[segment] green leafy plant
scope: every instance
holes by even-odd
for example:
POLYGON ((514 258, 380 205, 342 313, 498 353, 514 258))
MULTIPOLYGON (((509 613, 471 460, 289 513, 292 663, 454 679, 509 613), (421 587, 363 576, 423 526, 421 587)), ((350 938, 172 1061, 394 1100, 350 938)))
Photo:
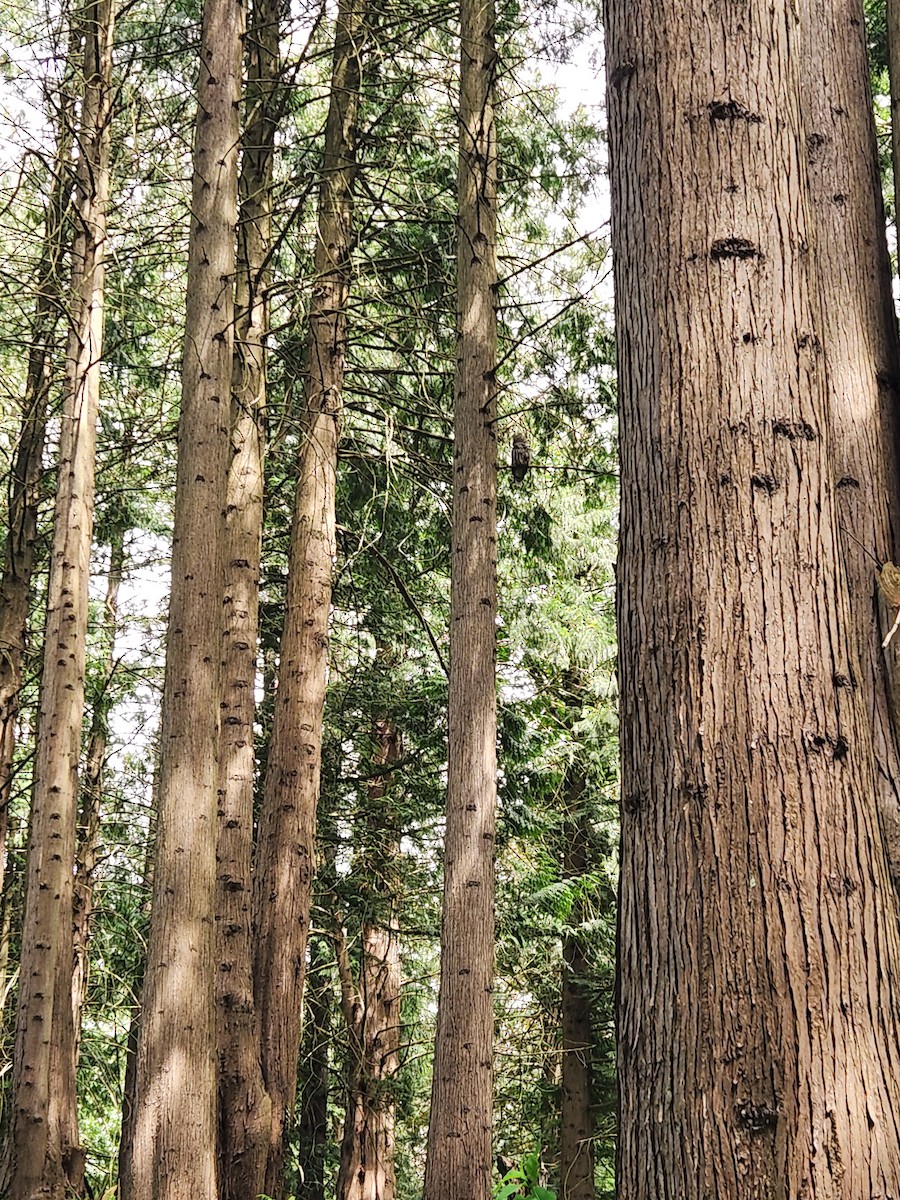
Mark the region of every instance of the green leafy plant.
POLYGON ((503 1177, 493 1191, 493 1200, 557 1200, 557 1193, 540 1185, 538 1181, 539 1177, 539 1151, 534 1151, 523 1158, 520 1166, 511 1168, 503 1177))

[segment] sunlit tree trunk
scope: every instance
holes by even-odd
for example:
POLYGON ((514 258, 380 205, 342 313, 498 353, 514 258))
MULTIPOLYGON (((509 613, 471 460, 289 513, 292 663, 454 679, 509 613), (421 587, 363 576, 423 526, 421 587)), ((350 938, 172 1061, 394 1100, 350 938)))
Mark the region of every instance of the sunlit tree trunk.
POLYGON ((876 761, 876 782, 881 822, 895 885, 900 886, 900 757, 896 738, 900 721, 900 661, 897 646, 881 647, 896 614, 880 594, 874 561, 900 561, 900 362, 869 79, 863 10, 860 0, 806 0, 800 9, 803 50, 802 97, 821 300, 821 327, 831 416, 833 473, 856 639, 854 649, 862 670, 859 683, 868 702, 876 761))
POLYGON ((132 1149, 123 1191, 128 1200, 210 1200, 216 1193, 216 1105, 215 938, 217 802, 221 679, 225 483, 229 459, 230 401, 234 349, 233 294, 237 208, 237 159, 243 11, 237 0, 205 0, 200 38, 200 65, 188 267, 186 321, 166 666, 161 719, 158 826, 152 911, 137 1057, 132 1149))
POLYGON ((235 302, 236 323, 231 432, 232 444, 227 486, 225 541, 225 624, 217 854, 217 1003, 219 1181, 222 1200, 239 1200, 262 1192, 271 1123, 271 1103, 265 1090, 260 1065, 259 1029, 253 996, 252 863, 255 768, 254 732, 259 619, 259 582, 263 510, 263 467, 267 389, 265 343, 268 327, 267 288, 270 274, 272 185, 279 59, 280 4, 275 0, 256 0, 250 10, 246 44, 245 118, 239 188, 240 204, 235 302))
POLYGON ((800 96, 805 63, 794 0, 723 9, 712 22, 702 0, 662 0, 654 8, 606 0, 606 31, 621 433, 622 493, 618 604, 623 817, 621 849, 618 1188, 630 1200, 708 1200, 710 1196, 870 1197, 900 1190, 897 1026, 891 985, 899 967, 895 907, 875 809, 871 724, 858 673, 831 473, 825 331, 820 314, 800 96))
POLYGON ((265 1085, 273 1104, 265 1192, 278 1200, 284 1192, 284 1139, 293 1120, 314 856, 315 820, 320 778, 322 730, 328 662, 328 633, 335 540, 335 488, 344 367, 352 237, 352 205, 361 60, 365 31, 365 0, 342 0, 338 8, 315 253, 315 279, 312 288, 301 452, 292 526, 289 575, 274 713, 259 826, 254 891, 255 960, 254 983, 261 1034, 261 1058, 265 1085))
MULTIPOLYGON (((358 982, 354 982, 345 949, 339 956, 342 986, 342 1004, 349 1040, 346 1110, 336 1193, 338 1200, 396 1200, 395 1148, 395 1095, 392 1087, 399 1065, 400 1004, 401 971, 396 903, 398 839, 395 819, 389 813, 390 775, 373 777, 368 787, 367 808, 360 836, 358 872, 365 906, 373 916, 363 923, 360 933, 360 959, 358 982)), ((390 721, 383 719, 375 722, 373 766, 396 763, 400 756, 400 733, 390 721)))
POLYGON ((463 0, 461 8, 459 203, 457 269, 458 313, 453 472, 448 784, 445 843, 440 990, 424 1192, 425 1200, 487 1200, 491 1190, 494 907, 494 841, 496 794, 496 304, 496 135, 493 97, 496 66, 493 0, 463 0))
POLYGON ((35 760, 20 968, 19 1003, 13 1073, 12 1173, 9 1192, 11 1200, 61 1197, 66 1191, 81 1192, 84 1160, 78 1137, 74 1065, 72 913, 86 650, 88 594, 94 499, 95 451, 104 319, 104 262, 109 181, 108 171, 113 12, 110 0, 91 0, 84 13, 84 80, 76 177, 76 226, 73 246, 71 304, 59 449, 59 467, 49 579, 39 723, 35 760))

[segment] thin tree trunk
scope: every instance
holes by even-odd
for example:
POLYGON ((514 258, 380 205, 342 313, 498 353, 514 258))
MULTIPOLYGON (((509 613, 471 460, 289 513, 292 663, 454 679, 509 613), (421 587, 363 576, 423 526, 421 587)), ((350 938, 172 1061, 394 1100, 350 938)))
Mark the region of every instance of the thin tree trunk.
POLYGON ((67 215, 72 191, 71 157, 74 101, 68 86, 80 43, 79 24, 72 21, 64 78, 60 93, 56 159, 46 212, 43 248, 34 283, 36 298, 32 323, 20 430, 9 485, 9 508, 3 571, 0 580, 0 894, 4 883, 6 845, 16 737, 16 720, 22 679, 37 536, 38 511, 51 384, 57 352, 56 338, 59 320, 65 306, 63 295, 63 263, 66 246, 67 215))
POLYGON ((230 401, 234 345, 233 302, 243 9, 235 0, 206 0, 202 19, 180 427, 166 668, 162 707, 158 827, 152 912, 137 1059, 133 1145, 123 1194, 130 1200, 208 1200, 216 1193, 216 1103, 215 938, 217 801, 221 675, 225 481, 229 458, 230 401))
POLYGON ((702 0, 662 0, 653 10, 621 0, 607 0, 606 28, 621 430, 622 493, 619 596, 623 816, 620 915, 618 1188, 630 1200, 707 1200, 709 1196, 871 1197, 900 1191, 899 1055, 892 983, 899 965, 894 901, 873 803, 874 759, 865 697, 848 684, 857 674, 831 473, 827 397, 806 176, 806 131, 799 109, 803 58, 794 0, 723 10, 713 22, 702 0))
MULTIPOLYGON (((588 968, 582 934, 570 929, 563 937, 563 964, 561 994, 562 1060, 561 1066, 560 1163, 560 1200, 595 1200, 594 1174, 591 1053, 592 1041, 590 1000, 585 985, 588 968)), ((573 881, 583 877, 588 868, 588 823, 584 808, 585 774, 576 761, 570 766, 566 786, 564 877, 573 881)), ((570 920, 576 928, 585 918, 583 901, 579 899, 574 904, 570 920)))
POLYGON ((900 354, 893 302, 866 50, 864 16, 860 0, 804 0, 801 25, 804 64, 802 99, 808 152, 822 318, 820 338, 824 347, 831 417, 833 472, 856 638, 855 655, 862 667, 859 683, 868 702, 876 761, 876 783, 882 827, 895 886, 900 887, 900 760, 897 738, 900 709, 900 661, 894 644, 883 651, 881 644, 896 615, 879 592, 873 554, 881 561, 900 561, 900 481, 897 474, 900 439, 900 354))
POLYGON ((494 843, 496 792, 496 315, 496 135, 493 100, 496 65, 493 0, 461 0, 459 211, 457 268, 458 332, 454 429, 448 784, 445 843, 440 990, 424 1192, 425 1200, 487 1200, 491 1190, 494 903, 494 843))
POLYGON ((93 709, 84 768, 79 826, 77 833, 76 869, 74 884, 73 933, 74 952, 72 990, 74 1070, 79 1062, 82 1014, 87 995, 90 933, 93 910, 93 891, 100 827, 104 770, 107 750, 109 709, 108 690, 112 682, 119 593, 125 560, 125 529, 119 525, 112 533, 103 622, 103 636, 105 644, 104 683, 93 709))
POLYGON ((303 1061, 307 1062, 299 1107, 298 1134, 300 1175, 295 1191, 297 1200, 325 1200, 325 1156, 328 1134, 329 1054, 331 1035, 332 986, 330 966, 331 960, 325 951, 324 939, 316 938, 311 943, 309 974, 303 1022, 303 1061))
POLYGON ((273 1106, 265 1186, 266 1194, 279 1200, 284 1191, 284 1135, 293 1120, 314 856, 315 820, 320 778, 322 729, 328 660, 328 631, 335 543, 335 489, 346 336, 346 308, 349 293, 356 127, 365 21, 364 0, 341 0, 338 10, 315 255, 315 281, 311 303, 303 438, 291 536, 290 566, 276 698, 258 837, 254 895, 256 942, 254 985, 260 1026, 263 1078, 273 1106))
MULTIPOLYGON (((385 810, 389 776, 380 776, 370 781, 359 867, 373 882, 362 886, 373 918, 363 922, 361 933, 359 985, 354 985, 346 953, 339 956, 342 979, 343 1009, 349 1037, 349 1063, 346 1110, 336 1200, 396 1200, 395 1151, 395 1098, 392 1085, 399 1066, 400 995, 401 978, 396 895, 396 858, 400 851, 395 819, 385 810)), ((389 720, 376 721, 374 765, 393 764, 400 758, 400 732, 389 720)))
POLYGON ((104 262, 109 181, 108 173, 113 12, 110 0, 91 0, 84 14, 84 80, 77 173, 77 222, 72 261, 72 302, 60 439, 59 472, 50 569, 23 925, 18 1018, 14 1059, 11 1200, 61 1197, 66 1190, 80 1194, 85 1158, 79 1145, 75 1089, 72 1011, 72 911, 78 801, 78 780, 84 700, 88 592, 93 521, 96 432, 104 319, 104 262))
POLYGON ((225 536, 225 616, 217 858, 217 931, 218 1159, 220 1192, 224 1200, 242 1200, 262 1192, 271 1124, 271 1102, 265 1090, 260 1064, 259 1029, 253 995, 252 864, 255 766, 254 738, 256 673, 259 635, 259 584, 263 510, 263 463, 267 391, 265 347, 268 325, 268 258, 271 248, 271 215, 276 95, 279 66, 279 0, 257 0, 251 7, 246 43, 247 75, 242 161, 239 184, 240 210, 235 300, 236 330, 232 400, 232 455, 228 473, 225 536))
MULTIPOLYGON (((900 218, 898 218, 898 196, 900 196, 900 0, 886 0, 886 36, 891 106, 891 140, 894 195, 895 230, 900 228, 900 218)), ((898 260, 898 271, 900 271, 900 260, 898 260)))

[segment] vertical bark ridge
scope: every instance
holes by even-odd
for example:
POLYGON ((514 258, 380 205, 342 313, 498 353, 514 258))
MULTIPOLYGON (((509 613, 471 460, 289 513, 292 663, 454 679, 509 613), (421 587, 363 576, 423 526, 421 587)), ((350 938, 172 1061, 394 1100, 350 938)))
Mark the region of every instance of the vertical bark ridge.
POLYGON ((491 1189, 494 897, 494 842, 496 795, 496 365, 496 134, 493 97, 496 66, 493 0, 462 0, 461 11, 459 198, 457 268, 458 314, 454 428, 448 775, 444 869, 440 988, 424 1193, 425 1200, 487 1200, 491 1189))
POLYGON ((255 961, 254 972, 264 1083, 273 1103, 265 1192, 277 1200, 284 1194, 284 1135, 293 1121, 313 868, 316 812, 320 779, 322 730, 328 663, 328 637, 335 541, 335 500, 339 427, 342 399, 352 240, 353 185, 356 172, 356 129, 362 61, 367 33, 365 0, 340 0, 337 17, 315 253, 315 276, 310 309, 302 445, 293 513, 289 573, 276 697, 258 834, 254 894, 255 961))
POLYGON ((72 1009, 72 925, 79 766, 84 699, 88 595, 95 484, 95 447, 103 344, 106 220, 109 192, 109 151, 113 12, 110 0, 91 0, 83 15, 83 90, 76 178, 76 224, 72 255, 71 303, 60 436, 59 469, 49 576, 39 725, 35 759, 20 967, 19 1006, 13 1068, 12 1169, 9 1191, 11 1200, 30 1200, 39 1195, 55 1200, 68 1190, 80 1194, 85 1159, 78 1140, 72 1009))
POLYGON ((221 672, 225 484, 229 459, 230 403, 233 366, 235 246, 243 6, 238 0, 205 0, 202 19, 189 255, 170 606, 161 723, 157 844, 153 878, 153 902, 137 1056, 132 1146, 123 1188, 127 1200, 204 1200, 216 1194, 215 922, 217 801, 221 672))
POLYGON ((650 17, 643 6, 607 0, 606 19, 622 464, 619 618, 623 804, 619 960, 620 1190, 632 1200, 726 1196, 861 1198, 900 1190, 897 1023, 890 983, 899 965, 894 903, 873 800, 874 764, 869 717, 859 689, 848 686, 858 669, 831 477, 827 397, 800 92, 803 58, 793 0, 710 12, 699 0, 662 0, 650 17))

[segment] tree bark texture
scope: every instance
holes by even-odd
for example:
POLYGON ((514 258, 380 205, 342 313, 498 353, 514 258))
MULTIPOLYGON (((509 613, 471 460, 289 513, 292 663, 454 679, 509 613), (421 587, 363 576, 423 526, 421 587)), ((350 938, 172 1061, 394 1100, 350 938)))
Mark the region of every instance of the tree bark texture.
POLYGON ((459 202, 457 268, 458 314, 454 428, 448 777, 445 842, 440 989, 424 1191, 425 1200, 487 1200, 491 1190, 494 921, 494 842, 496 795, 496 371, 496 134, 493 99, 496 62, 492 0, 463 0, 461 7, 459 202))
POLYGON ((328 663, 328 632, 335 547, 335 492, 346 339, 346 308, 349 295, 353 184, 356 171, 356 133, 361 65, 366 30, 364 0, 342 0, 338 7, 315 253, 315 276, 309 320, 303 437, 293 515, 289 571, 278 680, 258 835, 254 895, 255 957, 254 972, 263 1076, 273 1106, 265 1183, 266 1194, 278 1200, 284 1193, 284 1138, 294 1114, 303 989, 313 873, 316 810, 320 779, 322 730, 328 663))
POLYGON ((106 224, 109 189, 109 148, 113 15, 110 0, 91 0, 84 13, 83 91, 76 176, 76 227, 72 255, 72 279, 59 452, 59 470, 49 577, 39 723, 35 759, 20 970, 19 1005, 13 1068, 13 1100, 11 1200, 62 1197, 65 1192, 81 1193, 84 1159, 78 1136, 71 992, 73 968, 72 927, 79 766, 84 699, 88 595, 95 484, 95 449, 103 340, 106 224))
POLYGON ((271 249, 272 184, 279 61, 280 4, 275 0, 256 0, 250 10, 245 49, 247 76, 239 190, 240 204, 235 302, 236 325, 231 427, 231 456, 227 484, 225 539, 225 617, 217 856, 217 1003, 219 1182, 222 1200, 239 1200, 262 1192, 271 1121, 271 1103, 265 1090, 260 1063, 259 1029, 253 995, 252 864, 255 772, 254 729, 259 619, 259 582, 263 513, 263 469, 267 391, 266 362, 268 260, 271 249))
POLYGON ((216 1193, 215 937, 217 796, 221 678, 225 480, 229 460, 231 388, 234 344, 233 293, 237 207, 237 161, 243 10, 239 0, 206 0, 202 20, 187 289, 186 323, 167 651, 161 722, 158 828, 152 911, 137 1060, 133 1146, 123 1194, 131 1200, 210 1200, 216 1193))
MULTIPOLYGON (((560 1200, 595 1200, 594 1174, 591 1053, 592 1049, 591 1008, 586 983, 589 968, 582 936, 576 929, 566 932, 563 941, 563 965, 561 995, 561 1025, 562 1041, 560 1137, 560 1200)), ((566 786, 564 878, 579 880, 588 871, 588 825, 584 807, 585 780, 583 771, 576 761, 570 766, 566 786)), ((584 903, 579 898, 574 905, 570 920, 576 927, 585 920, 584 903)))
POLYGON ((895 1195, 900 1187, 897 1027, 891 990, 898 966, 893 896, 876 818, 870 721, 858 679, 831 471, 825 370, 800 100, 803 55, 793 0, 716 12, 696 0, 664 0, 654 8, 606 0, 607 55, 621 425, 622 492, 619 599, 623 809, 619 965, 620 1195, 629 1200, 726 1196, 855 1198, 895 1195))
POLYGON ((93 894, 100 831, 104 773, 109 732, 109 693, 115 669, 114 651, 117 627, 118 601, 125 560, 125 528, 119 524, 112 532, 103 621, 104 660, 104 682, 93 708, 85 758, 81 794, 81 810, 77 833, 73 912, 73 972, 72 985, 73 1041, 73 1071, 77 1068, 80 1051, 82 1013, 87 997, 91 924, 94 909, 93 894))
MULTIPOLYGON (((349 1063, 346 1110, 336 1193, 338 1200, 396 1200, 395 1147, 395 1096, 392 1085, 399 1067, 401 969, 396 895, 399 840, 395 822, 388 810, 388 776, 378 776, 369 783, 359 868, 363 875, 362 893, 370 914, 360 930, 360 959, 358 982, 354 983, 346 953, 339 956, 342 980, 342 1004, 349 1040, 349 1063)), ((399 730, 389 720, 381 719, 374 724, 375 766, 396 763, 402 754, 399 730)))
POLYGON ((896 215, 897 207, 897 197, 900 193, 900 0, 886 0, 885 8, 886 24, 886 37, 890 87, 891 111, 891 143, 895 201, 894 206, 896 215))
MULTIPOLYGON (((20 431, 9 482, 8 521, 2 577, 0 581, 0 894, 4 886, 5 854, 14 761, 19 693, 22 685, 32 578, 34 572, 40 490, 51 386, 57 353, 57 331, 63 308, 63 265, 66 249, 67 216, 72 192, 71 157, 74 101, 70 89, 71 79, 65 78, 57 101, 60 110, 54 173, 47 204, 43 247, 34 282, 36 297, 27 367, 20 431)), ((72 74, 80 39, 72 25, 67 56, 67 77, 72 74)))
POLYGON ((894 643, 882 651, 882 641, 896 615, 881 594, 873 560, 897 562, 900 557, 900 458, 900 353, 892 293, 861 0, 806 0, 800 9, 804 67, 801 98, 805 126, 821 305, 821 331, 831 416, 833 475, 856 641, 854 651, 862 672, 858 681, 868 702, 875 755, 880 819, 894 884, 900 888, 900 758, 897 735, 900 718, 900 660, 894 643))
POLYGON ((311 946, 308 984, 306 988, 301 1059, 304 1080, 300 1095, 298 1127, 298 1141, 300 1174, 295 1191, 297 1200, 325 1200, 325 1159, 328 1135, 329 1055, 331 1040, 332 985, 331 976, 331 960, 322 938, 314 938, 311 946))

